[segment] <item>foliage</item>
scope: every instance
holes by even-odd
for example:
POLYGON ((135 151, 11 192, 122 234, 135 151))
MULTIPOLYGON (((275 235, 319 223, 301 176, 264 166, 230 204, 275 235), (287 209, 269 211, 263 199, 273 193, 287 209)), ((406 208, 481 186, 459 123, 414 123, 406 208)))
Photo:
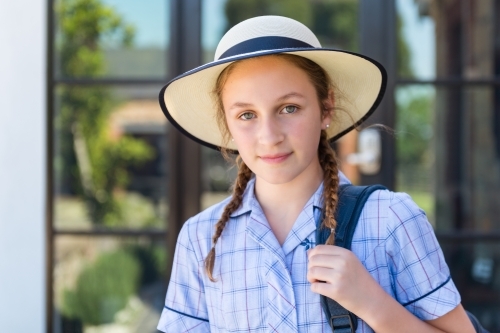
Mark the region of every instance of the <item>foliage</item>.
POLYGON ((358 51, 358 1, 350 0, 323 0, 312 2, 312 6, 314 15, 314 20, 312 29, 316 34, 324 47, 334 47, 354 51, 358 51))
POLYGON ((159 280, 164 272, 164 264, 166 261, 166 255, 165 248, 161 246, 153 245, 149 246, 145 246, 131 245, 126 248, 126 251, 134 256, 140 264, 141 266, 140 286, 146 286, 150 284, 159 280))
MULTIPOLYGON (((427 91, 413 87, 399 88, 397 103, 397 119, 396 126, 397 138, 396 142, 397 148, 397 159, 401 167, 407 170, 407 174, 426 172, 430 159, 430 147, 433 134, 432 123, 432 95, 427 91)), ((412 53, 403 33, 404 29, 402 17, 398 14, 397 19, 397 64, 398 76, 406 78, 414 78, 415 74, 411 64, 412 62, 412 53)))
POLYGON ((228 28, 229 28, 246 19, 257 16, 268 15, 280 15, 289 17, 297 20, 307 25, 310 25, 312 18, 312 13, 309 1, 305 0, 279 0, 275 1, 257 0, 228 0, 225 7, 226 16, 228 21, 228 28))
POLYGON ((164 222, 158 215, 152 202, 142 195, 134 192, 126 192, 124 193, 118 193, 114 195, 114 200, 117 206, 117 212, 111 212, 106 215, 105 224, 108 226, 119 226, 129 228, 136 228, 140 229, 147 228, 161 228, 164 222))
POLYGON ((130 244, 112 252, 102 254, 97 260, 83 269, 78 277, 74 290, 64 290, 61 311, 67 321, 80 321, 86 325, 98 325, 113 322, 116 313, 124 308, 132 295, 136 294, 140 287, 146 286, 159 280, 163 274, 166 254, 164 247, 153 244, 149 246, 130 244))
POLYGON ((432 100, 430 96, 426 94, 417 94, 415 95, 405 96, 407 100, 398 102, 398 120, 396 129, 397 135, 397 148, 398 160, 400 164, 405 165, 414 166, 426 164, 429 157, 427 153, 432 139, 433 131, 430 122, 431 120, 432 100))
POLYGON ((133 40, 134 32, 134 27, 130 25, 125 24, 112 8, 103 5, 100 0, 61 0, 57 2, 56 11, 59 22, 59 33, 58 38, 62 75, 68 77, 97 76, 95 75, 103 74, 105 69, 103 65, 104 61, 100 43, 114 39, 124 45, 131 45, 133 40))
MULTIPOLYGON (((127 167, 140 164, 153 157, 153 150, 143 141, 125 136, 112 139, 109 132, 108 122, 113 101, 110 91, 103 87, 94 87, 63 86, 58 89, 60 104, 60 111, 55 120, 56 141, 59 146, 54 163, 56 173, 63 183, 71 184, 69 191, 80 194, 84 198, 91 220, 95 223, 104 224, 120 215, 120 210, 113 193, 116 188, 125 186, 128 181, 127 167)), ((105 73, 103 43, 112 44, 130 45, 133 40, 134 30, 132 26, 125 24, 112 8, 105 6, 98 0, 59 0, 55 9, 59 22, 59 29, 57 40, 61 76, 70 78, 85 77, 99 77, 105 73)))
POLYGON ((411 58, 412 54, 411 54, 409 46, 405 39, 403 32, 403 21, 400 15, 397 15, 397 61, 398 75, 405 78, 414 78, 414 73, 411 64, 412 59, 411 58))
POLYGON ((77 280, 74 291, 66 290, 63 297, 63 305, 61 309, 62 313, 69 318, 73 318, 80 319, 85 325, 97 325, 112 322, 116 313, 125 307, 130 296, 136 292, 141 278, 140 264, 133 254, 127 251, 119 250, 115 252, 102 254, 93 264, 88 266, 82 271, 77 280))

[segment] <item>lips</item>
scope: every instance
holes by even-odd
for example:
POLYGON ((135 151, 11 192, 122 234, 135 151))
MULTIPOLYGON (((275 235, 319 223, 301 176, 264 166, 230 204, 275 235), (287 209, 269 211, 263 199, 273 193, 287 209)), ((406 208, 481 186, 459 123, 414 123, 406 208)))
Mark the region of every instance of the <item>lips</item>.
POLYGON ((278 153, 280 154, 264 155, 260 156, 261 160, 267 163, 271 164, 275 164, 280 163, 286 160, 292 153, 278 153))

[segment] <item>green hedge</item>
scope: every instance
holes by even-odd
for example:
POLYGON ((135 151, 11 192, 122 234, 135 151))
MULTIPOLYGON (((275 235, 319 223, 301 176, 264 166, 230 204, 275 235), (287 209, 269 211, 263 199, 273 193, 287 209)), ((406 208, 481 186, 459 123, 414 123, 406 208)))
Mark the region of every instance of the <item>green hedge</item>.
POLYGON ((129 297, 137 291, 141 277, 141 265, 134 255, 128 251, 119 250, 115 252, 104 253, 92 264, 86 267, 81 273, 77 280, 76 286, 74 290, 65 290, 63 297, 63 306, 61 310, 66 317, 73 318, 77 318, 87 325, 96 325, 113 322, 115 314, 126 306, 129 297))

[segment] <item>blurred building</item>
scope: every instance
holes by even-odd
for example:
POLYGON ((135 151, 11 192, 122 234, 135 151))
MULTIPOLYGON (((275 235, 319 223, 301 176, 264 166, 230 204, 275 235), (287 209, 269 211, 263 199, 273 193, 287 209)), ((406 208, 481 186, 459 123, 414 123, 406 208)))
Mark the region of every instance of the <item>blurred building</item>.
MULTIPOLYGON (((186 219, 225 197, 236 172, 217 152, 193 143, 168 124, 157 102, 160 88, 176 75, 212 60, 218 41, 231 26, 252 16, 272 14, 289 16, 303 22, 315 32, 323 46, 367 54, 385 65, 389 75, 385 98, 367 125, 383 125, 352 133, 334 144, 343 170, 355 184, 381 183, 393 190, 408 192, 427 214, 436 231, 465 307, 476 315, 491 332, 500 332, 500 195, 500 2, 491 0, 289 0, 285 1, 237 0, 28 0, 0 3, 0 42, 5 49, 0 56, 0 227, 0 313, 35 313, 30 332, 154 332, 162 308, 177 234, 186 219), (115 289, 113 279, 123 282, 115 289)), ((0 316, 0 326, 11 333, 27 329, 22 315, 0 316)))

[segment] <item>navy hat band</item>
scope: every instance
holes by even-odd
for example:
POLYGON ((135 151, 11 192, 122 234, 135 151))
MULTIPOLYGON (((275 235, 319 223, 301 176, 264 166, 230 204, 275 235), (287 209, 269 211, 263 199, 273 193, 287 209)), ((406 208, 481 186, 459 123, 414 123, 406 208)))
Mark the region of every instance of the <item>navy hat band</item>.
POLYGON ((266 36, 250 39, 245 41, 237 44, 233 46, 224 52, 218 59, 222 59, 233 56, 260 51, 271 50, 287 49, 294 48, 315 48, 309 44, 299 40, 287 37, 271 36, 266 36))

